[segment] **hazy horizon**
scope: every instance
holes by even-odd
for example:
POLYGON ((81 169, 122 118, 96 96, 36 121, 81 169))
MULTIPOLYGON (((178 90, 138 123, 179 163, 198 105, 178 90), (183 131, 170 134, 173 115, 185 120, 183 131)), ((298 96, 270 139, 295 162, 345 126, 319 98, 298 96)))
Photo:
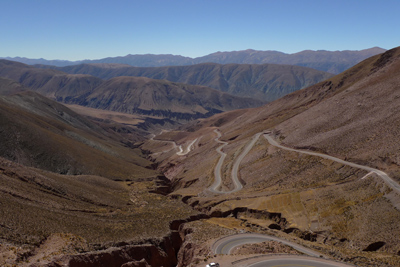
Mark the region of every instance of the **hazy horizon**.
POLYGON ((185 1, 181 0, 171 1, 152 0, 144 1, 89 1, 65 0, 56 1, 46 0, 38 1, 18 0, 16 1, 3 1, 0 20, 3 26, 0 57, 23 57, 37 59, 78 61, 79 60, 123 56, 130 54, 171 54, 194 58, 221 51, 239 51, 249 49, 268 51, 278 51, 290 54, 306 50, 325 50, 329 51, 360 50, 378 46, 387 50, 400 45, 400 37, 392 32, 400 25, 397 12, 400 8, 400 1, 388 0, 383 3, 374 1, 319 1, 315 0, 299 1, 266 1, 260 0, 240 1, 236 0, 226 1, 185 1))

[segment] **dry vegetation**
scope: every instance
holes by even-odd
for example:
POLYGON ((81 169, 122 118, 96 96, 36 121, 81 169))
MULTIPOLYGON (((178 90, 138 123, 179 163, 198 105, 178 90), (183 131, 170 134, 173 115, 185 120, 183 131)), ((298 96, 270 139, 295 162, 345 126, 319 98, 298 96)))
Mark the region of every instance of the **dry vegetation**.
MULTIPOLYGON (((287 146, 317 151, 386 171, 394 179, 399 179, 399 144, 398 91, 400 63, 400 49, 395 49, 380 56, 370 58, 349 70, 324 82, 287 96, 262 108, 222 114, 188 126, 188 132, 182 140, 187 140, 201 135, 207 141, 183 158, 174 158, 174 163, 168 172, 178 188, 174 193, 189 196, 188 203, 198 209, 209 212, 227 212, 244 207, 254 210, 279 213, 286 221, 281 230, 290 230, 292 236, 314 239, 308 246, 317 248, 336 259, 348 261, 361 266, 398 266, 400 249, 398 241, 400 236, 399 213, 400 196, 394 192, 376 175, 365 176, 367 172, 325 159, 286 151, 270 146, 266 140, 261 138, 242 162, 240 169, 240 175, 245 189, 230 195, 213 195, 205 190, 213 182, 213 171, 219 156, 215 150, 220 145, 212 140, 217 136, 213 132, 215 125, 222 131, 222 139, 230 144, 223 149, 227 156, 223 167, 225 188, 229 188, 231 167, 234 160, 253 135, 267 129, 272 130, 276 139, 287 146)), ((275 222, 249 216, 237 218, 256 226, 256 230, 267 229, 275 222)), ((180 143, 176 136, 168 136, 180 143)))
MULTIPOLYGON (((161 237, 169 234, 169 221, 190 216, 193 212, 182 203, 164 196, 147 192, 155 188, 154 182, 117 182, 97 176, 65 176, 24 167, 6 160, 2 159, 0 163, 0 192, 1 196, 0 225, 0 235, 2 239, 13 244, 25 246, 33 254, 32 250, 50 237, 54 233, 70 233, 87 242, 87 246, 82 247, 82 250, 91 250, 109 246, 121 242, 138 241, 148 238, 161 237)), ((18 259, 27 258, 17 253, 18 259)))
POLYGON ((141 151, 133 147, 125 147, 123 138, 115 134, 106 131, 92 122, 82 117, 63 106, 32 92, 25 92, 18 94, 0 98, 0 124, 3 129, 0 133, 0 137, 3 141, 0 147, 0 156, 28 166, 32 166, 63 174, 88 174, 99 175, 117 180, 126 180, 140 178, 155 177, 156 173, 149 169, 152 163, 144 159, 141 151))

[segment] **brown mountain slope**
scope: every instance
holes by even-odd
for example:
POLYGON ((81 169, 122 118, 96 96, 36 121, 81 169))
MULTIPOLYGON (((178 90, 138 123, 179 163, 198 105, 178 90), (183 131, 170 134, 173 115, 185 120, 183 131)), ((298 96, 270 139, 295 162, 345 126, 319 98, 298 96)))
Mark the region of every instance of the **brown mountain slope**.
MULTIPOLYGON (((196 213, 181 202, 149 191, 157 191, 160 173, 152 169, 154 164, 144 158, 140 149, 135 146, 123 145, 121 136, 102 128, 60 104, 33 91, 13 92, 23 86, 5 79, 5 84, 9 84, 11 88, 1 89, 8 94, 0 98, 0 266, 43 266, 54 260, 59 265, 60 257, 93 251, 101 253, 115 263, 116 254, 104 250, 109 249, 125 255, 124 263, 145 258, 149 262, 162 261, 170 266, 176 266, 176 251, 181 241, 179 234, 172 237, 170 224, 172 220, 183 221, 196 213)), ((65 262, 71 260, 66 256, 65 262)))
MULTIPOLYGON (((115 262, 119 256, 105 249, 125 251, 126 258, 125 262, 130 262, 144 258, 149 262, 156 260, 164 260, 164 264, 170 261, 177 263, 173 252, 179 245, 170 241, 170 220, 183 220, 196 213, 181 202, 161 195, 147 192, 155 187, 155 182, 150 181, 132 182, 117 182, 103 177, 90 175, 63 175, 24 166, 0 157, 0 199, 1 203, 0 216, 0 266, 44 266, 53 260, 60 264, 60 256, 83 254, 87 252, 99 253, 102 257, 115 262), (135 244, 137 248, 132 254, 131 249, 135 244), (168 249, 160 242, 167 242, 168 249)), ((88 259, 85 264, 93 266, 88 259)), ((175 238, 174 242, 179 242, 180 238, 175 238)), ((167 266, 176 266, 171 264, 167 266)))
POLYGON ((154 176, 154 172, 145 168, 150 166, 152 163, 142 158, 140 151, 122 147, 118 138, 107 132, 64 106, 33 92, 27 91, 9 96, 0 97, 0 111, 1 137, 0 156, 27 166, 32 166, 64 174, 93 174, 115 179, 123 180, 154 176))
MULTIPOLYGON (((326 253, 361 266, 395 266, 400 248, 398 241, 400 226, 397 222, 400 218, 400 195, 393 190, 378 176, 361 169, 341 164, 331 160, 290 151, 273 146, 261 135, 240 165, 239 178, 244 188, 236 193, 219 195, 214 195, 206 189, 213 184, 215 166, 220 156, 215 150, 221 144, 214 141, 216 135, 213 130, 218 127, 222 134, 221 140, 229 142, 222 150, 227 154, 222 171, 223 176, 222 189, 226 191, 233 189, 231 177, 232 164, 254 135, 265 130, 272 131, 274 139, 286 146, 321 152, 384 171, 393 179, 400 183, 400 165, 399 158, 400 144, 398 140, 400 125, 399 109, 400 67, 400 47, 368 59, 343 73, 323 82, 291 94, 260 108, 223 113, 190 125, 186 134, 165 133, 156 139, 174 139, 179 143, 187 143, 196 138, 201 138, 194 150, 184 157, 171 157, 163 162, 167 174, 175 183, 176 189, 175 194, 184 195, 191 205, 210 212, 227 212, 236 208, 251 209, 253 213, 264 211, 278 213, 287 220, 285 224, 280 221, 281 229, 303 238, 309 238, 326 253), (379 243, 374 249, 375 253, 362 252, 379 243)), ((237 218, 265 227, 276 227, 269 221, 250 214, 241 214, 237 218)), ((168 156, 164 153, 153 155, 161 160, 168 156)), ((145 145, 151 146, 153 141, 145 145)))
POLYGON ((20 84, 19 83, 9 79, 3 78, 0 77, 0 95, 8 95, 23 91, 24 90, 26 90, 26 88, 25 88, 20 84))
POLYGON ((89 93, 97 86, 103 82, 101 79, 88 75, 71 75, 60 71, 48 69, 38 69, 34 67, 20 63, 4 60, 0 60, 0 77, 11 79, 20 83, 27 88, 38 92, 45 96, 62 101, 73 95, 80 95, 89 93))
MULTIPOLYGON (((143 127, 148 128, 147 124, 173 124, 177 121, 188 120, 205 117, 228 110, 260 106, 266 102, 254 99, 237 97, 202 86, 197 86, 174 83, 163 80, 152 80, 144 78, 124 77, 117 77, 107 81, 85 74, 67 74, 58 70, 41 69, 15 62, 0 60, 0 76, 18 81, 28 88, 55 100, 69 104, 77 104, 94 108, 123 112, 133 114, 143 115, 145 122, 143 127)), ((120 69, 119 65, 107 65, 106 68, 111 70, 120 69)))
POLYGON ((206 87, 181 84, 138 77, 116 77, 105 82, 99 86, 90 94, 86 96, 68 101, 66 103, 72 103, 99 109, 109 110, 132 114, 142 114, 152 116, 163 117, 178 120, 189 120, 202 117, 207 117, 213 114, 224 111, 251 107, 257 105, 261 105, 263 102, 251 99, 236 97, 206 87))
POLYGON ((146 77, 154 79, 164 79, 169 81, 209 87, 238 96, 250 97, 262 100, 271 101, 297 90, 301 89, 331 77, 332 75, 328 73, 304 67, 283 65, 268 64, 260 65, 234 64, 223 65, 212 63, 205 63, 189 66, 178 66, 147 68, 133 67, 106 68, 104 65, 88 64, 64 67, 59 69, 68 73, 77 74, 89 74, 104 79, 108 79, 119 76, 127 76, 146 77))

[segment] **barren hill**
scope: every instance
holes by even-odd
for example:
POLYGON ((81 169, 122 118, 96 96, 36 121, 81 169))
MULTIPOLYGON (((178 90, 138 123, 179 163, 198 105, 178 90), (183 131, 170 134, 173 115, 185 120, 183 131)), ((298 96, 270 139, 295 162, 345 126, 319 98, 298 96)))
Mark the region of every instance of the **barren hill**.
POLYGON ((131 179, 155 175, 149 168, 152 163, 142 158, 141 151, 123 147, 118 136, 113 135, 62 105, 31 91, 25 91, 13 95, 0 97, 0 119, 1 127, 0 138, 1 142, 0 151, 0 156, 27 166, 31 166, 63 174, 93 174, 115 179, 131 179))
MULTIPOLYGON (((203 86, 188 85, 161 80, 154 80, 145 78, 119 77, 106 81, 87 74, 68 74, 61 71, 49 69, 40 69, 20 63, 0 59, 0 76, 20 82, 26 87, 58 101, 69 104, 77 104, 94 108, 122 112, 178 121, 185 121, 210 116, 223 111, 260 106, 266 102, 258 100, 234 96, 203 86)), ((120 69, 119 65, 106 65, 105 69, 114 70, 120 69)))
MULTIPOLYGON (((380 55, 369 58, 343 73, 315 85, 291 94, 260 108, 223 113, 187 126, 186 132, 164 133, 157 138, 182 143, 201 138, 192 152, 183 158, 176 157, 167 159, 167 155, 154 154, 175 186, 174 194, 184 196, 188 204, 212 214, 228 214, 237 210, 249 212, 237 213, 238 225, 244 222, 258 230, 278 229, 295 237, 308 240, 332 256, 362 266, 396 266, 398 262, 400 226, 397 222, 400 218, 400 193, 375 172, 369 172, 354 165, 350 166, 331 159, 303 153, 301 151, 316 152, 333 156, 342 160, 381 170, 396 182, 400 183, 400 164, 399 159, 400 143, 398 139, 400 126, 399 108, 400 66, 400 48, 395 48, 380 55), (222 168, 221 190, 227 192, 237 187, 233 180, 234 165, 239 156, 253 140, 253 145, 240 164, 238 175, 243 188, 234 193, 218 194, 209 189, 215 182, 215 167, 221 155, 216 149, 223 146, 222 150, 226 155, 222 168), (296 148, 300 151, 288 150, 271 144, 264 136, 266 132, 277 142, 287 148, 296 148), (274 220, 253 214, 278 214, 285 219, 274 220), (216 128, 221 133, 220 142, 216 142, 216 128), (380 255, 388 255, 384 260, 380 255)), ((157 152, 151 140, 145 145, 157 152)))
MULTIPOLYGON (((155 266, 160 262, 167 266, 176 266, 177 261, 176 257, 177 251, 182 242, 179 234, 172 237, 170 226, 173 220, 183 221, 196 213, 181 202, 156 193, 163 176, 154 169, 154 165, 132 141, 79 115, 61 104, 32 91, 21 91, 24 87, 16 82, 0 78, 0 183, 0 266, 43 266, 57 260, 57 264, 70 265, 70 255, 86 255, 92 251, 102 254, 101 264, 107 256, 112 263, 116 261, 116 254, 123 254, 130 263, 144 259, 155 266)), ((85 261, 98 266, 92 260, 85 261)))
POLYGON ((26 90, 21 84, 13 80, 0 77, 0 95, 7 95, 12 94, 26 90))
POLYGON ((206 87, 189 85, 145 78, 131 77, 117 77, 104 82, 93 90, 90 94, 78 99, 67 101, 68 102, 95 108, 115 111, 132 114, 141 114, 151 116, 163 117, 178 120, 189 120, 204 117, 208 117, 216 113, 229 110, 253 107, 264 103, 260 101, 232 96, 206 87))
POLYGON ((188 66, 177 66, 146 68, 121 66, 111 68, 104 65, 88 64, 64 67, 58 69, 68 73, 75 74, 89 74, 104 79, 109 79, 114 77, 123 76, 145 77, 182 83, 205 86, 209 87, 238 96, 245 97, 249 97, 266 101, 271 101, 297 90, 301 89, 331 77, 332 75, 328 73, 304 67, 284 65, 266 64, 261 65, 233 64, 222 65, 213 63, 205 63, 188 66))
POLYGON ((0 77, 11 79, 24 85, 25 87, 38 92, 45 96, 62 101, 69 96, 85 94, 91 92, 91 90, 103 82, 101 79, 88 75, 71 75, 60 71, 48 69, 38 69, 28 65, 11 61, 4 60, 0 60, 0 77))

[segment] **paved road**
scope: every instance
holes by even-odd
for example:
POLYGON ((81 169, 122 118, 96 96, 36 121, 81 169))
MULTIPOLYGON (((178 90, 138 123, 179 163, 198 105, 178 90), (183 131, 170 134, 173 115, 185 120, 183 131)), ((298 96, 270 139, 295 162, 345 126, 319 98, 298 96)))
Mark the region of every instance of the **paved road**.
POLYGON ((322 254, 309 249, 302 246, 298 244, 288 241, 284 239, 272 236, 260 234, 252 233, 248 233, 244 234, 239 234, 223 237, 225 238, 220 239, 214 243, 212 247, 212 251, 216 254, 230 254, 232 250, 236 247, 241 245, 248 244, 259 243, 267 241, 276 241, 289 246, 309 256, 318 257, 322 256, 322 254))
POLYGON ((216 151, 221 155, 219 160, 214 170, 214 183, 209 187, 209 191, 216 193, 220 193, 222 192, 217 189, 220 187, 222 181, 221 176, 221 171, 222 165, 225 159, 226 155, 226 153, 222 152, 222 148, 228 144, 229 143, 219 140, 220 136, 221 138, 221 134, 216 128, 214 131, 217 135, 217 136, 214 140, 218 143, 223 144, 217 148, 216 151))
MULTIPOLYGON (((153 155, 164 153, 168 152, 173 149, 177 149, 180 151, 176 152, 177 155, 182 156, 188 154, 193 148, 194 143, 199 139, 197 138, 190 143, 189 144, 186 148, 185 151, 182 147, 182 145, 177 146, 176 142, 172 141, 164 140, 160 140, 154 139, 156 135, 152 134, 150 140, 155 141, 161 142, 168 143, 172 144, 172 148, 159 152, 153 153, 153 155)), ((164 131, 163 129, 160 134, 164 131)))
POLYGON ((264 134, 264 136, 270 144, 279 148, 290 151, 306 154, 320 157, 335 161, 345 165, 365 170, 371 172, 369 173, 374 173, 381 177, 386 183, 387 185, 397 192, 400 193, 400 185, 392 179, 384 172, 377 169, 342 160, 342 159, 337 158, 327 155, 319 153, 301 150, 289 148, 281 145, 274 140, 269 134, 264 134))
POLYGON ((251 233, 247 233, 243 234, 238 234, 225 237, 216 241, 212 247, 212 251, 216 254, 230 254, 232 250, 236 247, 246 244, 259 243, 267 241, 276 241, 289 246, 309 256, 291 255, 258 255, 258 256, 240 260, 233 265, 236 266, 248 266, 257 267, 266 266, 275 267, 279 266, 304 267, 347 267, 352 266, 343 263, 322 259, 324 255, 318 252, 314 251, 295 243, 279 238, 273 236, 251 233))
MULTIPOLYGON (((249 263, 243 262, 240 264, 234 266, 265 267, 279 267, 277 266, 284 267, 282 266, 289 267, 344 267, 355 266, 353 265, 349 265, 342 263, 323 259, 300 256, 280 255, 282 256, 275 256, 265 257, 264 259, 260 259, 256 260, 258 262, 253 263, 249 263)), ((249 262, 254 262, 254 260, 252 261, 249 262)))
POLYGON ((216 150, 221 156, 214 170, 214 183, 207 189, 214 193, 222 194, 226 194, 236 192, 242 189, 243 185, 239 182, 238 173, 240 164, 243 159, 249 152, 256 142, 262 133, 259 133, 253 136, 252 140, 250 142, 236 159, 233 165, 232 170, 231 177, 234 185, 234 189, 230 191, 222 191, 218 190, 222 183, 221 172, 222 166, 226 157, 226 153, 222 152, 222 148, 229 143, 219 140, 221 133, 216 129, 213 131, 218 135, 214 140, 222 145, 217 148, 216 150))

